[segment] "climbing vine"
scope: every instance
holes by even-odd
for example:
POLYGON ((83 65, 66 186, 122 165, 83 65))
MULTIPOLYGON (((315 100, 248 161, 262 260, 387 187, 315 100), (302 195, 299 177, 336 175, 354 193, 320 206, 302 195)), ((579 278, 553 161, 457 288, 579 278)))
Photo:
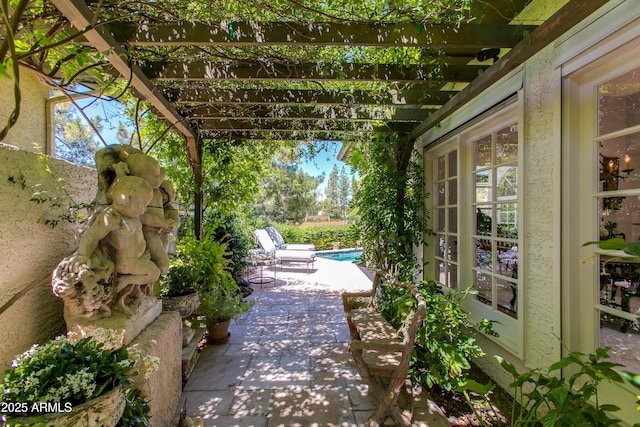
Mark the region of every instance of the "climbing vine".
POLYGON ((422 244, 424 235, 431 232, 428 226, 429 215, 424 206, 425 193, 420 155, 413 148, 413 143, 394 134, 378 133, 370 143, 357 145, 353 148, 349 163, 355 168, 361 178, 359 190, 354 197, 355 208, 360 218, 359 228, 366 263, 373 268, 397 273, 401 280, 410 280, 419 266, 414 247, 422 244))

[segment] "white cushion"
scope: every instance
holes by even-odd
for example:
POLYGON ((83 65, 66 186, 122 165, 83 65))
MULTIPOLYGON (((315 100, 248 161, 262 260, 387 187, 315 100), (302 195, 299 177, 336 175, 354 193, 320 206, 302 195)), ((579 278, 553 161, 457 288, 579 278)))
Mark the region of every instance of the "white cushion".
POLYGON ((259 229, 254 231, 254 235, 259 244, 265 252, 269 253, 275 251, 276 247, 269 235, 265 229, 259 229))
POLYGON ((283 260, 292 260, 313 261, 315 258, 315 252, 311 251, 291 250, 281 250, 279 249, 275 251, 275 256, 283 260))

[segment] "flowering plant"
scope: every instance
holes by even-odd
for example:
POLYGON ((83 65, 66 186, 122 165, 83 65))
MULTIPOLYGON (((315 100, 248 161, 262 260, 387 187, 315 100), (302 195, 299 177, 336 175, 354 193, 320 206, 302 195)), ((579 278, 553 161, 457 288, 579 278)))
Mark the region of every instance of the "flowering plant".
POLYGON ((0 402, 9 402, 17 407, 26 408, 20 415, 30 414, 29 408, 38 403, 54 403, 75 406, 97 397, 122 383, 126 388, 130 383, 130 377, 138 373, 132 370, 139 355, 131 357, 126 347, 114 349, 106 348, 105 344, 89 337, 73 341, 63 335, 42 345, 37 344, 16 358, 12 363, 12 368, 5 372, 4 384, 0 384, 0 402))

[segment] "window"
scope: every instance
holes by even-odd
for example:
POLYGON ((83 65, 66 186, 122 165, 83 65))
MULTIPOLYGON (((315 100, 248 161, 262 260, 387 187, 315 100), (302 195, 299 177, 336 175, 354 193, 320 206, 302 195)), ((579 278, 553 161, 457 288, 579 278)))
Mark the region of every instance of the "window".
POLYGON ((427 182, 433 183, 430 209, 433 213, 435 235, 432 245, 427 246, 425 253, 437 261, 425 273, 426 278, 437 280, 447 288, 460 289, 474 285, 478 294, 468 304, 471 319, 478 320, 485 318, 501 322, 496 327, 500 335, 500 343, 518 355, 522 352, 522 323, 518 305, 521 281, 518 277, 520 223, 519 209, 522 192, 519 184, 520 140, 518 121, 519 102, 511 100, 507 105, 487 114, 475 123, 454 132, 454 136, 425 151, 427 182))
POLYGON ((495 310, 501 311, 517 319, 518 261, 517 227, 518 185, 517 179, 518 143, 518 123, 512 123, 507 126, 499 128, 470 142, 475 159, 473 170, 469 172, 474 176, 474 199, 471 208, 475 212, 474 243, 475 252, 474 263, 475 282, 478 290, 477 299, 495 310))
POLYGON ((437 156, 435 160, 435 189, 436 199, 434 212, 437 249, 435 256, 436 261, 435 265, 436 271, 435 275, 444 286, 454 289, 458 289, 458 240, 457 189, 458 185, 457 174, 457 150, 455 147, 447 152, 437 156))
MULTIPOLYGON (((597 158, 592 166, 594 175, 600 177, 592 194, 597 200, 600 241, 616 237, 625 238, 628 242, 640 240, 640 67, 597 85, 597 134, 592 143, 597 152, 597 158)), ((620 259, 600 253, 598 254, 599 276, 594 282, 598 296, 595 307, 599 315, 599 347, 611 346, 614 361, 624 364, 627 368, 636 372, 640 371, 640 361, 636 358, 640 351, 640 326, 637 317, 640 312, 640 262, 620 259)))
POLYGON ((568 297, 563 306, 568 313, 570 347, 591 353, 595 348, 610 346, 611 361, 622 364, 621 370, 640 372, 640 324, 637 319, 640 314, 640 261, 624 259, 625 253, 602 250, 596 245, 581 246, 586 242, 623 238, 628 242, 638 242, 640 236, 640 44, 614 51, 597 62, 586 61, 565 79, 567 127, 566 174, 571 202, 566 207, 571 217, 566 219, 570 233, 568 252, 568 297))
POLYGON ((82 166, 95 167, 95 153, 108 144, 130 144, 132 140, 132 124, 126 117, 123 105, 116 101, 98 98, 86 93, 80 93, 71 96, 76 100, 72 104, 66 96, 62 96, 56 91, 52 89, 49 104, 48 118, 50 127, 47 144, 50 155, 82 166), (90 125, 87 120, 91 121, 90 125))

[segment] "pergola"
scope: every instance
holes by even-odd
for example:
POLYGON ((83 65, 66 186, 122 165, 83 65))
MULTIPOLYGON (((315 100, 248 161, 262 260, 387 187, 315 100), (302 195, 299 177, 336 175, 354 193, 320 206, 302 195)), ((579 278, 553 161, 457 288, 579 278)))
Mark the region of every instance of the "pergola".
MULTIPOLYGON (((530 0, 491 0, 472 2, 473 16, 482 16, 481 21, 456 25, 405 21, 401 22, 369 21, 355 17, 352 21, 302 22, 286 21, 258 22, 248 21, 200 22, 149 18, 101 22, 97 12, 102 2, 88 4, 81 0, 51 0, 55 6, 81 35, 81 43, 102 53, 108 61, 111 75, 127 80, 138 97, 151 103, 156 112, 184 136, 197 187, 202 183, 201 153, 203 140, 247 139, 364 141, 375 131, 397 133, 412 146, 415 139, 603 5, 608 0, 570 0, 556 13, 544 22, 524 23, 517 18, 530 0), (332 59, 315 62, 278 57, 281 47, 293 49, 336 49, 332 59), (412 59, 393 62, 362 63, 353 58, 360 49, 394 49, 396 58, 403 58, 403 52, 412 59), (223 58, 228 49, 234 49, 243 58, 223 58)), ((196 206, 197 224, 201 208, 196 206)))

